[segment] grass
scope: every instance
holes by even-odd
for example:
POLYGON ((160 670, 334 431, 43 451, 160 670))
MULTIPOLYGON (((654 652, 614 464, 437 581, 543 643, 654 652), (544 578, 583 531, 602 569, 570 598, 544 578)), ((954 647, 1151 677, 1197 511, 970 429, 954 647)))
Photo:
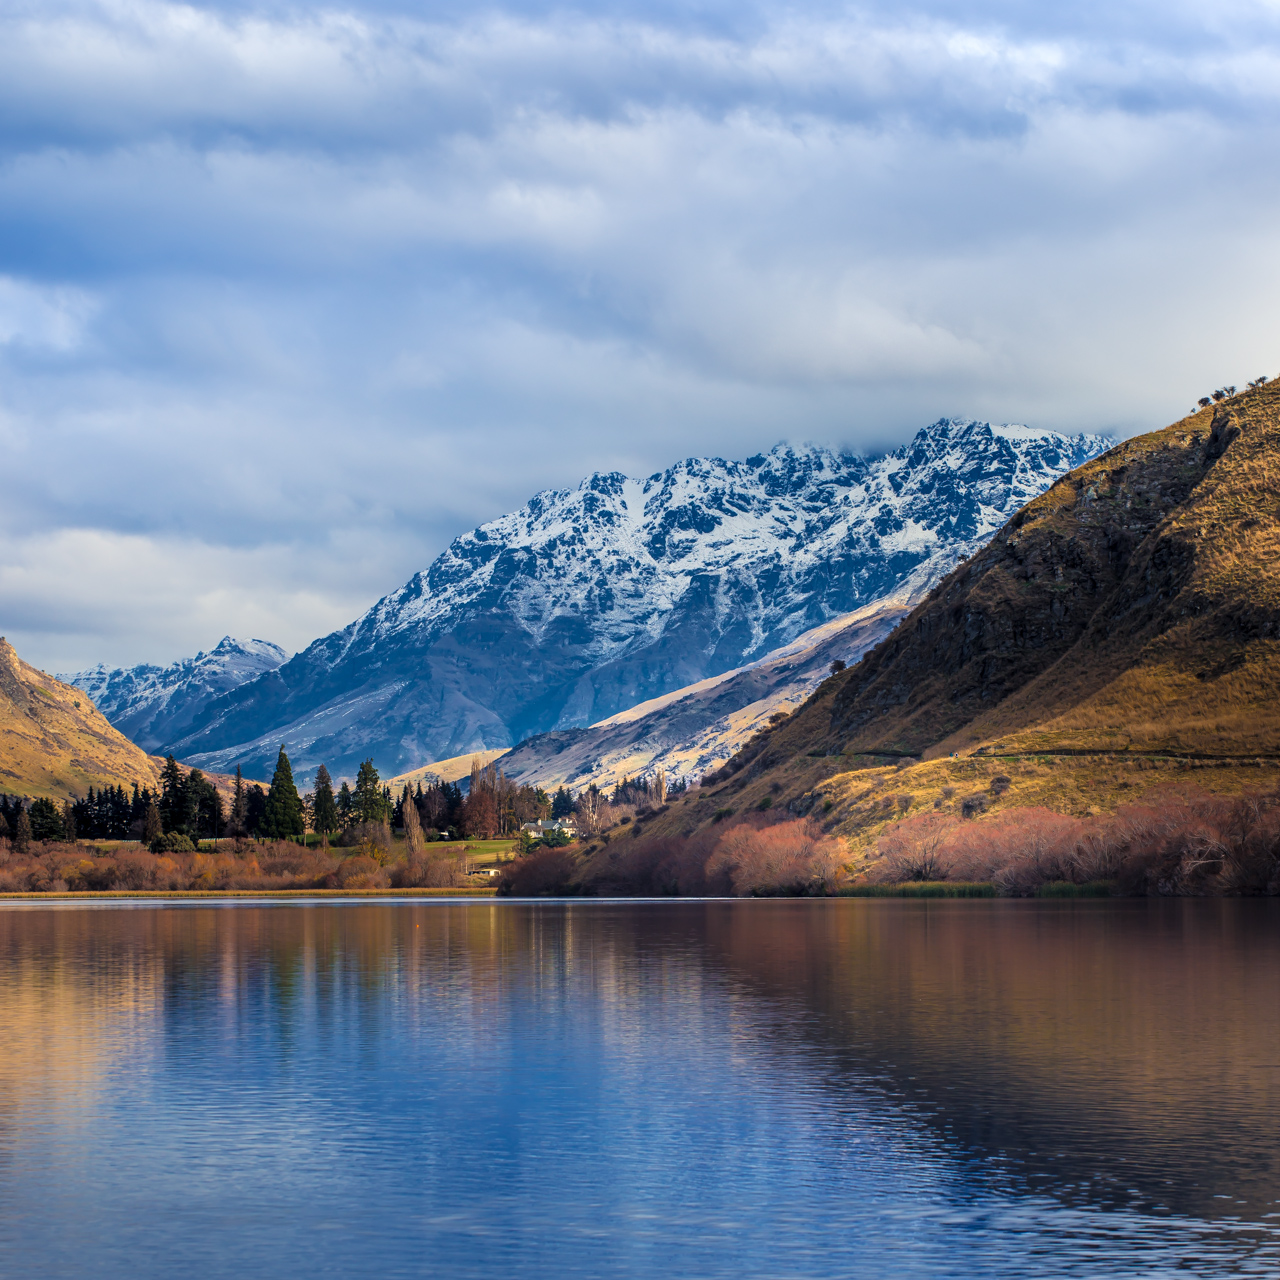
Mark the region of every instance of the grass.
POLYGON ((864 884, 854 885, 838 891, 835 896, 875 898, 993 898, 998 895, 994 884, 982 882, 908 882, 896 884, 864 884))

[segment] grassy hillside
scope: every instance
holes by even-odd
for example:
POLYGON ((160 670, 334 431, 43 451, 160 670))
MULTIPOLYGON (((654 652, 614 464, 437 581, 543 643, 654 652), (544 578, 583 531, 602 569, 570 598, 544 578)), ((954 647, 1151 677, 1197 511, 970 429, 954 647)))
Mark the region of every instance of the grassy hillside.
POLYGON ((1178 781, 1213 791, 1274 784, 1280 745, 1280 385, 1265 385, 1117 448, 1068 475, 1016 515, 987 548, 947 577, 892 635, 853 668, 827 681, 796 715, 749 743, 708 787, 664 817, 667 825, 690 831, 728 808, 740 813, 765 804, 817 815, 861 844, 891 819, 923 809, 957 811, 967 795, 981 790, 990 809, 1034 804, 1078 814, 1106 810, 1178 781))
POLYGON ((159 786, 158 762, 112 727, 83 692, 44 674, 20 659, 11 645, 0 637, 0 791, 54 799, 83 795, 90 785, 159 786))

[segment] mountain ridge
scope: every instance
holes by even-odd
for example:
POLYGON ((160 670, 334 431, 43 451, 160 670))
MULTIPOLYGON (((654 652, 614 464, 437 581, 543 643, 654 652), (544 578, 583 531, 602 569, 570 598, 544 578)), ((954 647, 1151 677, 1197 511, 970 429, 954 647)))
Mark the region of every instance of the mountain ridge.
POLYGON ((781 445, 740 462, 690 458, 640 481, 614 473, 593 473, 573 489, 543 491, 519 509, 460 536, 430 565, 346 627, 319 639, 281 666, 204 703, 187 731, 162 745, 205 769, 262 771, 283 741, 304 777, 325 761, 336 776, 348 775, 369 755, 389 774, 481 749, 502 749, 539 733, 588 725, 700 680, 749 664, 812 628, 914 583, 931 583, 1000 526, 1012 511, 1071 466, 1106 447, 1104 438, 941 418, 898 449, 872 460, 811 446, 781 445))
POLYGON ((1214 765, 1213 786, 1239 789, 1258 777, 1257 767, 1280 760, 1280 579, 1273 570, 1280 547, 1280 385, 1267 382, 1147 435, 1132 438, 1071 472, 1016 513, 990 544, 941 581, 895 631, 852 668, 824 682, 797 714, 753 740, 716 776, 681 824, 711 821, 713 804, 743 809, 775 796, 795 814, 815 814, 856 843, 919 809, 948 814, 960 808, 959 788, 981 788, 966 800, 978 812, 1013 804, 1040 804, 1083 815, 1146 792, 1171 770, 1214 765))
POLYGON ((108 669, 104 663, 83 671, 58 675, 57 679, 85 691, 107 718, 133 741, 148 750, 161 749, 188 730, 205 705, 225 693, 283 664, 289 655, 276 644, 258 639, 238 640, 226 634, 214 649, 167 665, 141 664, 133 667, 108 669))

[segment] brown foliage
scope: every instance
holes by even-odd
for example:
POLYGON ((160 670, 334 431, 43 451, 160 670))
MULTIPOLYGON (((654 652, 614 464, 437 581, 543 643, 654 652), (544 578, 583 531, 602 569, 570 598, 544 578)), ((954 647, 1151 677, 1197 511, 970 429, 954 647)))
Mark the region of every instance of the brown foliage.
POLYGON ((990 880, 1005 894, 1027 896, 1048 883, 1113 881, 1118 892, 1134 895, 1280 894, 1280 793, 1225 797, 1171 788, 1154 803, 1121 807, 1115 814, 1086 820, 1038 808, 1014 809, 989 818, 964 822, 939 814, 922 815, 896 824, 883 834, 876 849, 880 860, 871 879, 881 882, 912 880, 990 880))
POLYGON ((578 879, 586 892, 597 893, 672 895, 753 896, 792 895, 831 892, 844 878, 842 842, 824 834, 817 823, 756 812, 686 837, 658 836, 612 843, 591 858, 578 879))
POLYGON ((520 858, 506 866, 499 878, 498 893, 502 896, 532 897, 537 896, 564 896, 574 892, 573 880, 577 867, 577 860, 565 849, 544 849, 520 858))

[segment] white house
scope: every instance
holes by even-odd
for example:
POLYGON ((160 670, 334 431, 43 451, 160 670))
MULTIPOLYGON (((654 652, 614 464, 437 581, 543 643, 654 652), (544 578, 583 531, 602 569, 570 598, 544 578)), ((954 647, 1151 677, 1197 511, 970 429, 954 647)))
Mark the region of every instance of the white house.
POLYGON ((576 827, 570 819, 560 819, 542 820, 524 824, 521 828, 521 832, 528 832, 535 836, 541 836, 551 832, 556 832, 571 836, 576 836, 576 827))

